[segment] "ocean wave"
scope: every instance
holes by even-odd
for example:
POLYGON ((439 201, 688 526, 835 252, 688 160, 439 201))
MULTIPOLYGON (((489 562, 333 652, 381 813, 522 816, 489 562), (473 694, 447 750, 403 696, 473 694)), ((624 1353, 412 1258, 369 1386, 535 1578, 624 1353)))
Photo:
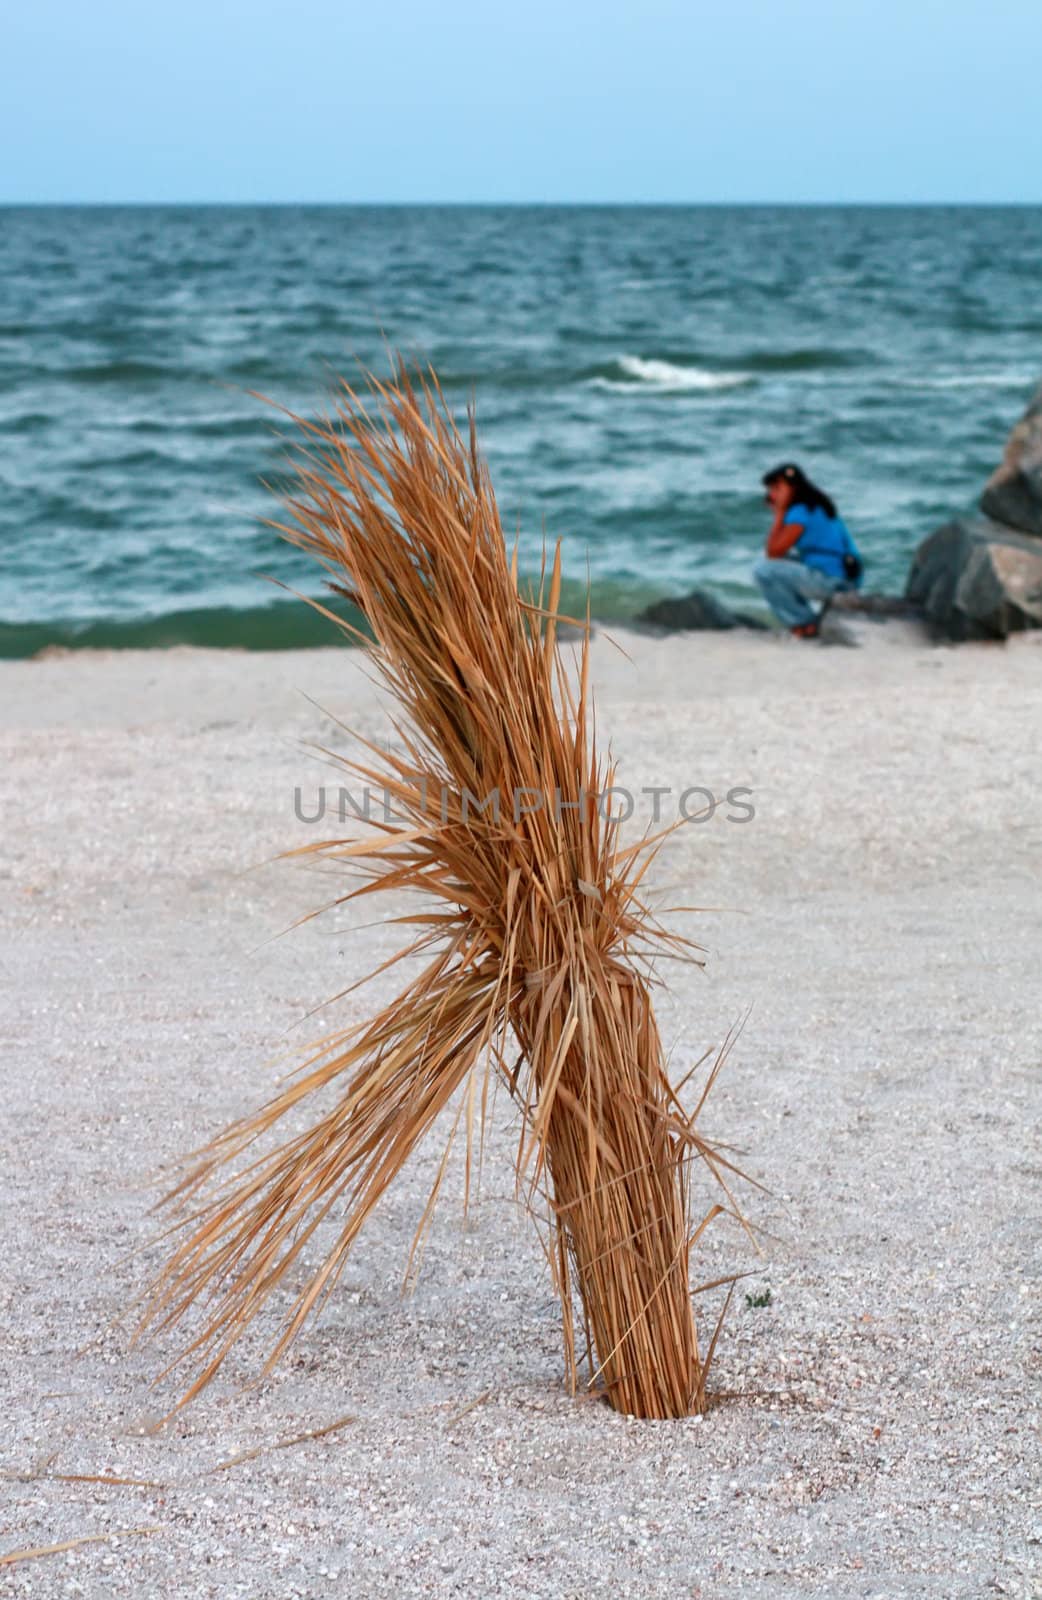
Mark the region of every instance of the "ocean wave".
POLYGON ((197 437, 204 439, 226 440, 231 439, 264 439, 272 434, 273 424, 271 417, 258 406, 257 413, 251 417, 226 413, 187 414, 179 417, 140 417, 124 424, 122 430, 130 434, 197 437))
POLYGON ((875 364, 876 359, 871 352, 859 348, 819 347, 810 346, 791 349, 759 350, 741 354, 739 359, 745 367, 756 373, 823 371, 857 368, 875 364))
MULTIPOLYGON (((86 650, 145 650, 187 647, 257 651, 295 650, 357 645, 358 634, 346 635, 323 613, 302 599, 277 599, 261 605, 205 605, 127 616, 60 616, 26 620, 0 616, 0 660, 32 658, 44 652, 86 650)), ((606 578, 595 580, 588 589, 592 618, 599 623, 625 623, 661 592, 656 584, 644 578, 606 578)), ((587 582, 566 576, 562 584, 560 607, 563 618, 582 619, 587 609, 587 582)), ((316 597, 323 607, 365 635, 366 621, 356 608, 322 594, 316 597)), ((536 599, 540 578, 532 571, 521 576, 522 591, 536 599)))
MULTIPOLYGON (((278 601, 267 605, 239 608, 224 606, 200 607, 136 617, 57 618, 37 621, 19 621, 0 618, 0 659, 30 658, 44 651, 88 649, 99 650, 134 650, 167 649, 182 646, 252 650, 304 649, 335 646, 352 642, 312 607, 297 601, 278 601)), ((364 626, 364 619, 352 608, 329 605, 355 626, 364 626)))
POLYGON ((185 368, 162 365, 152 362, 129 359, 114 359, 85 365, 71 366, 56 370, 50 375, 62 381, 91 385, 97 384, 164 383, 195 376, 185 368))
POLYGON ((1037 381, 1037 374, 1012 371, 993 373, 967 373, 899 378, 892 380, 894 386, 901 388, 935 390, 985 388, 997 388, 1029 390, 1037 381))
POLYGON ((607 368, 588 378, 589 386, 616 392, 630 392, 639 387, 662 393, 723 391, 748 386, 756 381, 754 374, 740 371, 714 371, 696 366, 681 366, 665 360, 623 354, 607 368))
POLYGON ((58 420, 46 412, 21 412, 8 419, 0 417, 0 433, 21 434, 29 434, 41 431, 53 425, 58 420))

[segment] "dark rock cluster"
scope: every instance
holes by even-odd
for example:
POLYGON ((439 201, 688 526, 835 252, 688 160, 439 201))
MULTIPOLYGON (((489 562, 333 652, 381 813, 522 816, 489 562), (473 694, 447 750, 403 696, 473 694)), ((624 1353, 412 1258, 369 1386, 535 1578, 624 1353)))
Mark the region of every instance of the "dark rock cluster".
POLYGON ((1042 626, 1042 386, 1009 438, 1003 461, 984 488, 979 516, 957 518, 938 529, 918 547, 907 582, 905 598, 917 605, 935 631, 950 639, 1005 638, 1011 633, 1042 626))

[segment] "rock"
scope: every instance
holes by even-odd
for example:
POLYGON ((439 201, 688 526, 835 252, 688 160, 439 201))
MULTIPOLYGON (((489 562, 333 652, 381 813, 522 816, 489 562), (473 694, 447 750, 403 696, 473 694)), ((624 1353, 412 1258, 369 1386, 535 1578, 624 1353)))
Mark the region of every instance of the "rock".
POLYGON ((643 625, 669 631, 719 631, 741 627, 765 629, 767 624, 755 616, 733 612, 714 596, 703 590, 695 590, 685 597, 669 597, 652 603, 634 620, 643 625))
POLYGON ((951 639, 1006 638, 1010 633, 1042 626, 1042 386, 1011 433, 1003 461, 986 486, 981 498, 982 516, 954 519, 929 536, 917 549, 906 587, 906 599, 921 606, 927 619, 938 632, 951 639))
POLYGON ((1028 534, 1042 536, 1042 386, 1040 386, 1023 417, 1014 428, 1008 440, 1003 461, 989 480, 981 499, 981 509, 987 516, 1028 534))
POLYGON ((941 527, 921 544, 915 555, 906 588, 906 599, 919 606, 934 629, 951 640, 990 638, 1004 639, 1011 633, 1042 626, 1042 540, 1010 528, 987 516, 957 519, 941 527))
POLYGON ((920 608, 907 597, 875 593, 865 593, 854 590, 845 590, 834 595, 829 604, 829 610, 857 614, 880 620, 895 618, 914 618, 920 614, 920 608))

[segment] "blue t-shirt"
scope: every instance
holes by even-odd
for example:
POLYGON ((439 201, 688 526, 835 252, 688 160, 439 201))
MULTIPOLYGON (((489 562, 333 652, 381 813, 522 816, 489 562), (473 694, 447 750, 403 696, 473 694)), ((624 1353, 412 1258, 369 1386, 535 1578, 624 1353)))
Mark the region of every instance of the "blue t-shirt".
POLYGON ((786 525, 803 525, 804 531, 789 553, 805 564, 822 572, 831 578, 847 581, 843 563, 844 554, 857 553, 851 537, 841 517, 830 518, 821 506, 811 509, 801 504, 794 504, 783 519, 786 525))

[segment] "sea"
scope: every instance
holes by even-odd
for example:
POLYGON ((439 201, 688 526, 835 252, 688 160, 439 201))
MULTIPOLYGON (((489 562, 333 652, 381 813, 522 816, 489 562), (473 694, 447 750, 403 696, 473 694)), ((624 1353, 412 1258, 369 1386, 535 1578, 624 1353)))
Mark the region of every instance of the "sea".
POLYGON ((654 599, 704 587, 730 603, 755 603, 750 574, 769 523, 760 477, 779 461, 794 459, 834 498, 866 557, 868 589, 900 592, 914 546, 941 522, 972 507, 1042 372, 1042 208, 161 207, 0 209, 0 656, 29 656, 47 647, 160 647, 183 644, 263 648, 332 643, 331 626, 279 586, 319 595, 319 574, 266 525, 287 457, 280 416, 261 396, 306 416, 323 414, 334 381, 368 367, 385 374, 392 348, 433 364, 461 417, 471 398, 507 532, 519 535, 522 569, 537 572, 546 541, 563 540, 567 604, 579 607, 588 584, 594 618, 624 623, 654 599))

